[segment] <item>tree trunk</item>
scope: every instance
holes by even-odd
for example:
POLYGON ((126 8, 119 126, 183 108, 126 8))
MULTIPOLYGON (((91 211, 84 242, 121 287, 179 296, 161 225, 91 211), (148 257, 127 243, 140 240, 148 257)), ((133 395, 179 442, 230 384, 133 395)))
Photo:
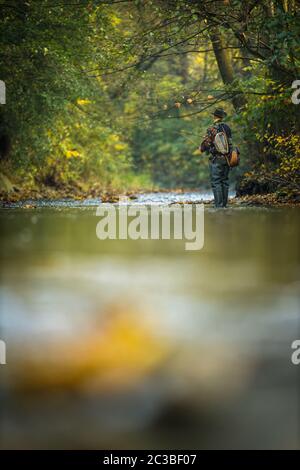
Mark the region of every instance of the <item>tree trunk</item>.
MULTIPOLYGON (((222 36, 218 28, 214 26, 212 26, 209 33, 212 45, 218 66, 221 77, 225 85, 231 85, 234 81, 235 78, 233 69, 228 51, 225 46, 222 36)), ((242 95, 232 96, 232 102, 234 107, 237 112, 245 105, 245 99, 242 95)))

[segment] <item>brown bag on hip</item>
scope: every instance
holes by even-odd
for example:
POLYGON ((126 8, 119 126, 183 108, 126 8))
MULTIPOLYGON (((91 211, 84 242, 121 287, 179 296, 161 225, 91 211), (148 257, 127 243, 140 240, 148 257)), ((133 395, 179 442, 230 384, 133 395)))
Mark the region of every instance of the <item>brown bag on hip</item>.
POLYGON ((239 165, 240 161, 240 153, 238 148, 236 147, 235 146, 229 154, 228 159, 227 157, 227 162, 230 167, 235 167, 239 165))

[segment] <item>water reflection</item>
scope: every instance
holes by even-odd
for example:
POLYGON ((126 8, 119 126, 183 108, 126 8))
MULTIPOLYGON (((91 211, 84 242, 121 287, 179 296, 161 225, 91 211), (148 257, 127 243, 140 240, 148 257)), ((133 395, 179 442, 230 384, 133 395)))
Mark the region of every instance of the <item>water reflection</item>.
MULTIPOLYGON (((182 241, 98 241, 95 232, 97 220, 94 209, 86 206, 79 208, 58 206, 25 211, 7 210, 1 212, 1 337, 6 340, 8 365, 1 368, 1 396, 2 406, 0 443, 3 448, 131 448, 298 447, 298 369, 290 363, 291 343, 299 334, 299 211, 295 209, 274 210, 239 208, 223 211, 205 210, 205 248, 198 252, 185 252, 182 241)), ((150 202, 162 202, 153 195, 150 202)))

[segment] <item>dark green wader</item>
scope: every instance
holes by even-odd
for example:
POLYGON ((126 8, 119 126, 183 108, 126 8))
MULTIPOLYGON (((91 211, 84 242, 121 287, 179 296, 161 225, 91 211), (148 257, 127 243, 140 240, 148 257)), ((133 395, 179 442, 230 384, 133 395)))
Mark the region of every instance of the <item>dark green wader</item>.
POLYGON ((215 207, 226 207, 228 201, 229 179, 229 167, 225 158, 223 157, 218 157, 210 162, 210 172, 212 191, 213 189, 215 207))

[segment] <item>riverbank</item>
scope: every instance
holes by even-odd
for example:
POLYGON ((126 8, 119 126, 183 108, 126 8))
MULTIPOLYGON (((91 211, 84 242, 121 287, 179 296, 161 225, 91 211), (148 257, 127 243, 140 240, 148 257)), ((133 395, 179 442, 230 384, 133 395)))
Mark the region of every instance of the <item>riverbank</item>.
POLYGON ((300 199, 293 199, 282 197, 273 192, 268 194, 258 194, 254 195, 236 196, 232 202, 236 204, 246 205, 253 206, 261 206, 280 207, 285 206, 289 207, 300 206, 300 199))
MULTIPOLYGON (((117 203, 123 197, 129 198, 129 200, 144 204, 155 204, 159 203, 164 204, 192 204, 203 203, 209 206, 213 206, 213 196, 210 190, 204 190, 200 191, 179 189, 175 190, 163 189, 159 189, 139 191, 131 191, 103 190, 96 186, 88 191, 83 191, 78 188, 64 188, 63 190, 48 188, 46 187, 41 190, 20 190, 11 192, 7 194, 0 193, 0 207, 5 208, 17 208, 32 209, 40 207, 53 206, 66 206, 70 207, 89 206, 96 206, 100 203, 117 203)), ((277 207, 289 207, 300 206, 300 198, 291 200, 287 198, 278 196, 276 193, 251 195, 237 196, 231 191, 229 206, 254 206, 277 207)))
POLYGON ((86 187, 80 184, 74 185, 65 185, 61 187, 55 187, 44 185, 37 187, 29 187, 12 186, 9 191, 0 191, 0 202, 6 204, 20 202, 30 200, 34 201, 43 200, 57 200, 66 199, 81 200, 89 198, 100 198, 104 202, 114 202, 119 199, 120 194, 133 194, 133 190, 121 192, 121 190, 105 189, 99 184, 94 184, 88 187, 86 187))
MULTIPOLYGON (((205 187, 199 191, 189 188, 159 188, 154 185, 145 187, 145 183, 141 184, 132 184, 126 188, 122 187, 105 187, 97 181, 84 182, 80 181, 62 185, 48 185, 44 184, 34 185, 29 182, 12 182, 4 173, 0 173, 1 177, 0 192, 0 207, 32 207, 50 204, 60 201, 68 200, 71 206, 73 200, 77 207, 82 200, 84 205, 93 205, 93 201, 105 203, 117 203, 121 197, 127 197, 132 200, 139 199, 141 195, 161 194, 182 195, 178 198, 170 196, 160 202, 166 204, 175 202, 188 204, 200 202, 213 206, 213 196, 211 190, 205 187)), ((255 180, 257 186, 253 185, 253 175, 249 173, 237 184, 237 191, 231 191, 230 205, 267 206, 298 206, 300 202, 300 192, 295 188, 287 190, 280 188, 276 190, 270 186, 263 186, 261 180, 255 180)), ((151 198, 147 203, 152 203, 151 198)), ((157 202, 156 197, 153 203, 157 202)))

